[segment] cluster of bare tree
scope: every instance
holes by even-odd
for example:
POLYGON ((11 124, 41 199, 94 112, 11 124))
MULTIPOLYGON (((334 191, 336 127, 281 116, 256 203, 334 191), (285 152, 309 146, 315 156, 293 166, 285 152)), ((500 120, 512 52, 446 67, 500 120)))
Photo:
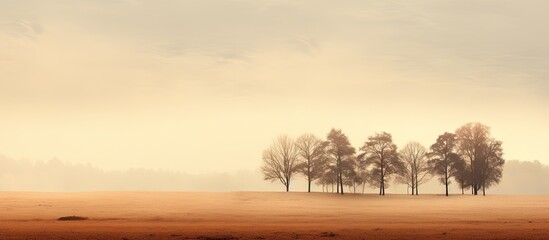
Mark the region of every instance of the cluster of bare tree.
POLYGON ((349 191, 356 193, 358 187, 363 194, 366 185, 378 187, 380 195, 384 195, 391 181, 407 185, 413 195, 419 194, 419 186, 433 177, 437 177, 444 186, 448 197, 448 188, 452 178, 456 181, 464 195, 465 190, 470 188, 472 194, 477 195, 480 189, 484 196, 486 189, 498 183, 501 179, 504 162, 501 141, 494 140, 490 135, 489 127, 480 123, 468 123, 459 128, 453 133, 446 132, 438 137, 435 143, 430 146, 429 150, 417 142, 408 142, 400 151, 393 142, 391 134, 383 132, 370 136, 357 153, 347 137, 341 130, 331 129, 325 140, 311 134, 305 134, 295 139, 281 134, 263 153, 263 164, 261 168, 265 180, 280 181, 289 192, 292 178, 298 174, 305 176, 307 180, 309 193, 313 182, 322 186, 322 191, 335 192, 344 194, 344 186, 348 187, 349 191))

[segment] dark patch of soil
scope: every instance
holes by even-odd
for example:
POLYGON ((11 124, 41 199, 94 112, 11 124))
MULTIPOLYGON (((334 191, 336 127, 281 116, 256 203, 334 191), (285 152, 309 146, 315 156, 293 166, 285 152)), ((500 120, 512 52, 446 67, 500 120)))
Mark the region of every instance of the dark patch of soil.
POLYGON ((65 217, 61 217, 56 220, 60 221, 80 221, 87 220, 90 218, 79 216, 63 216, 65 217))

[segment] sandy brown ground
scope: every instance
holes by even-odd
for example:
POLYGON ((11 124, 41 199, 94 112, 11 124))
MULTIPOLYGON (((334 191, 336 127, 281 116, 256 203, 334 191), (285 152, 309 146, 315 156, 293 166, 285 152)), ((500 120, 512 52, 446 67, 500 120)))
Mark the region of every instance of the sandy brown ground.
POLYGON ((382 197, 375 195, 340 195, 323 193, 274 193, 252 192, 222 193, 152 192, 98 192, 76 193, 34 193, 0 192, 0 239, 215 239, 549 239, 549 196, 451 196, 425 195, 421 196, 389 195, 382 197), (57 218, 71 215, 90 217, 85 221, 59 222, 57 218))

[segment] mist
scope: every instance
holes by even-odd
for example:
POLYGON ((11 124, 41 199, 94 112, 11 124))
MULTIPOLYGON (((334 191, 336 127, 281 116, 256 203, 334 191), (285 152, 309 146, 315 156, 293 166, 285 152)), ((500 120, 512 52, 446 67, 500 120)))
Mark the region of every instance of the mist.
MULTIPOLYGON (((80 192, 85 191, 183 191, 206 192, 257 191, 285 191, 281 183, 277 182, 264 181, 261 171, 251 171, 243 170, 235 172, 224 172, 204 174, 191 174, 179 171, 158 170, 150 169, 130 169, 121 171, 103 170, 90 164, 74 164, 56 159, 45 161, 15 160, 0 155, 0 191, 80 192)), ((506 161, 503 178, 501 183, 488 190, 488 194, 536 195, 549 194, 549 166, 543 164, 538 161, 515 161, 506 161)), ((443 194, 444 187, 434 178, 424 184, 420 185, 420 193, 443 194)), ((308 188, 304 176, 298 175, 292 180, 291 191, 305 192, 308 188)), ((388 193, 399 194, 407 193, 406 185, 392 184, 387 190, 388 193)), ((451 194, 461 194, 460 189, 451 184, 451 194)), ((376 188, 367 186, 365 193, 376 193, 376 188)), ((314 184, 312 191, 322 191, 320 186, 314 184)))

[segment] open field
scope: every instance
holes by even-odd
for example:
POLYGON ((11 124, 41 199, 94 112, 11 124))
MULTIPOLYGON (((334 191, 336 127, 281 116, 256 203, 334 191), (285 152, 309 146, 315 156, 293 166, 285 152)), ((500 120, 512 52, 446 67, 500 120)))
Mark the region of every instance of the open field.
POLYGON ((209 193, 170 192, 109 192, 53 193, 0 192, 0 239, 215 239, 549 239, 549 196, 449 196, 428 195, 420 196, 390 195, 382 197, 375 195, 340 195, 321 193, 281 193, 259 192, 209 193), (56 221, 60 217, 74 215, 90 218, 82 221, 56 221))

